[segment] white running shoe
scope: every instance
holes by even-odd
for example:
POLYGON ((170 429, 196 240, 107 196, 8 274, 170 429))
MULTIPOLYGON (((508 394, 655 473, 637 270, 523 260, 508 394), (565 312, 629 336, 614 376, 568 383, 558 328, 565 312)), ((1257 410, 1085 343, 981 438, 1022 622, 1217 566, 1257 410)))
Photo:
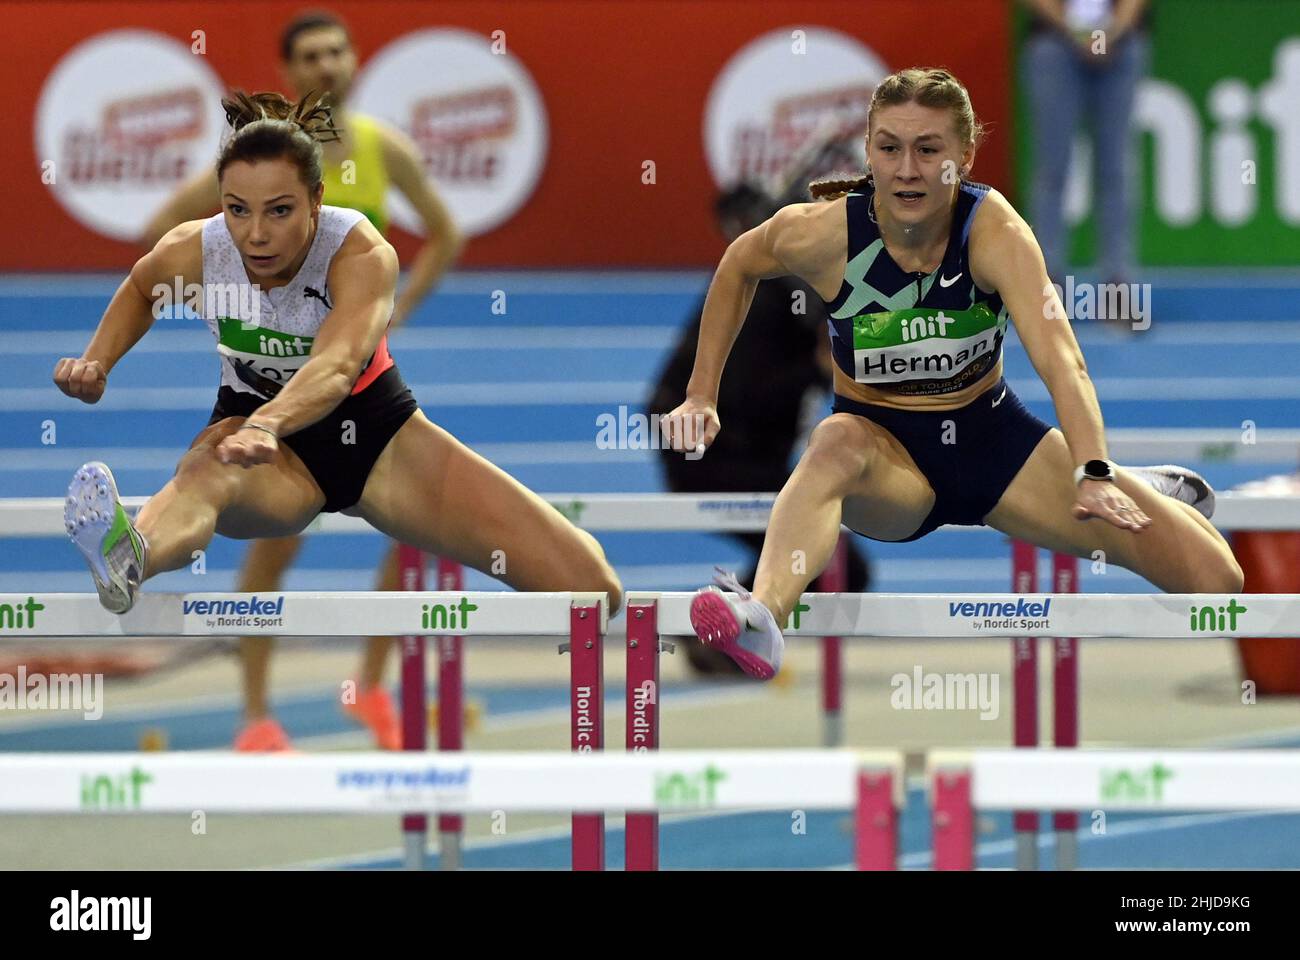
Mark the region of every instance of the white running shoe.
POLYGON ((83 555, 90 568, 101 603, 108 611, 120 614, 127 612, 133 604, 144 573, 147 544, 122 507, 116 484, 109 468, 101 462, 89 462, 78 469, 69 485, 65 505, 65 526, 70 537, 83 555))
POLYGON ((761 680, 771 679, 780 670, 784 649, 784 638, 771 612, 740 585, 734 576, 716 568, 715 582, 739 595, 739 602, 733 606, 718 587, 708 586, 697 592, 691 603, 690 619, 698 637, 702 642, 723 652, 736 662, 745 672, 761 680))
POLYGON ((1143 467, 1126 467, 1129 471, 1152 486, 1156 491, 1190 505, 1208 519, 1212 518, 1215 507, 1215 494, 1213 489, 1203 477, 1187 468, 1175 465, 1163 465, 1143 467))

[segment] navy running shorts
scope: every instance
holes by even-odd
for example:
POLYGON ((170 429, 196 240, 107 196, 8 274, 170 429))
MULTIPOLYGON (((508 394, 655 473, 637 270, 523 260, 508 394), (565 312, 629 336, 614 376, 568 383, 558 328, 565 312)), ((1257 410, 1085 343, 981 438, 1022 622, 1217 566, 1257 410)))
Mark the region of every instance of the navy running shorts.
POLYGON ((1031 413, 1008 386, 1004 378, 963 408, 941 411, 908 411, 862 403, 836 394, 832 412, 855 414, 880 425, 896 438, 909 453, 936 495, 934 506, 915 533, 899 542, 916 541, 944 524, 981 525, 1050 427, 1031 413), (944 443, 945 436, 955 438, 955 442, 944 443))

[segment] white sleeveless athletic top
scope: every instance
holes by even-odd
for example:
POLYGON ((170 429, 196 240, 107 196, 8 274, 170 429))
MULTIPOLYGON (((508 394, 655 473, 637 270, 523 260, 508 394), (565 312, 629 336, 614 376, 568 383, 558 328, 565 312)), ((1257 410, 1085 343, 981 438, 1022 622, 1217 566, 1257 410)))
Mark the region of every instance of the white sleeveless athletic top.
POLYGON ((269 399, 306 363, 321 323, 332 307, 326 280, 331 261, 351 229, 366 217, 355 210, 322 205, 317 230, 307 257, 292 281, 281 287, 263 290, 251 284, 222 213, 207 220, 202 231, 204 294, 203 317, 215 337, 221 360, 221 385, 239 392, 269 399))

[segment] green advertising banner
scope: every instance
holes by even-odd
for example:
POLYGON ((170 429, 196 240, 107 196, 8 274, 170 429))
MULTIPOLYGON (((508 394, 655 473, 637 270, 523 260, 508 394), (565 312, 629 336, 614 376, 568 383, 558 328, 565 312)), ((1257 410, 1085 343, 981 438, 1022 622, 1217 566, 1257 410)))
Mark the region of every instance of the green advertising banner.
MULTIPOLYGON (((1150 65, 1137 95, 1134 120, 1140 186, 1137 254, 1140 264, 1155 266, 1300 266, 1300 0, 1154 0, 1151 6, 1150 65)), ((1022 213, 1032 218, 1029 187, 1033 161, 1032 117, 1026 95, 1023 59, 1018 58, 1016 104, 1017 182, 1022 213)), ((1092 170, 1074 172, 1082 175, 1081 206, 1088 213, 1072 227, 1071 262, 1080 266, 1095 263, 1092 199, 1105 184, 1096 184, 1092 170)), ((1016 36, 1024 37, 1028 19, 1018 5, 1016 36)), ((1086 113, 1079 132, 1089 131, 1086 113)))

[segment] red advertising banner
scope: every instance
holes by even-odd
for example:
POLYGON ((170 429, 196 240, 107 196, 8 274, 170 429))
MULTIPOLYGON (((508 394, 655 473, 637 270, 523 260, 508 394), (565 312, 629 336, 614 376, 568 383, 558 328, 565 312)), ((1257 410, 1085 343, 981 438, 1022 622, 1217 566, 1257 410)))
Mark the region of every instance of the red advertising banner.
MULTIPOLYGON (((742 177, 778 177, 810 135, 860 118, 879 77, 907 65, 943 65, 961 77, 990 132, 972 176, 1005 190, 1010 186, 1010 38, 1006 0, 855 0, 851 2, 757 3, 751 0, 466 2, 338 2, 330 7, 348 23, 360 62, 348 108, 377 117, 409 136, 469 240, 460 264, 472 267, 707 266, 724 246, 711 212, 718 189, 742 177)), ((0 270, 122 269, 140 254, 135 238, 175 187, 213 159, 226 125, 218 100, 227 87, 289 91, 280 70, 279 31, 304 6, 285 2, 43 2, 5 4, 10 49, 0 66, 6 97, 6 149, 0 153, 0 179, 9 228, 0 235, 0 270)), ((391 236, 405 259, 416 249, 419 220, 390 190, 391 236)))

